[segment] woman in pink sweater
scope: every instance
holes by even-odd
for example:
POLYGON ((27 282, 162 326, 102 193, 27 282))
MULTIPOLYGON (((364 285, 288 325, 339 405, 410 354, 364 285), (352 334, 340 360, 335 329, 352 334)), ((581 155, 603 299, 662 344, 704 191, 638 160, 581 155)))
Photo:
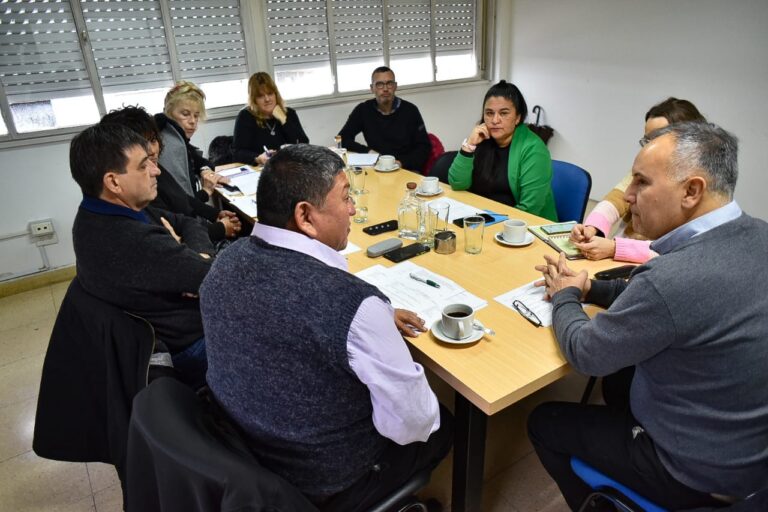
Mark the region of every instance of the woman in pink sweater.
MULTIPOLYGON (((649 248, 651 242, 633 230, 631 213, 628 204, 622 196, 632 180, 631 172, 597 204, 582 224, 578 224, 572 229, 571 239, 587 258, 593 260, 611 258, 615 260, 642 264, 657 254, 649 248), (613 239, 609 238, 612 231, 617 235, 613 239), (618 225, 614 231, 612 228, 618 221, 618 225)), ((694 105, 688 101, 672 97, 654 106, 646 113, 644 134, 647 135, 656 130, 676 122, 697 121, 706 122, 706 120, 694 105)), ((647 140, 644 136, 640 143, 642 147, 647 140)))

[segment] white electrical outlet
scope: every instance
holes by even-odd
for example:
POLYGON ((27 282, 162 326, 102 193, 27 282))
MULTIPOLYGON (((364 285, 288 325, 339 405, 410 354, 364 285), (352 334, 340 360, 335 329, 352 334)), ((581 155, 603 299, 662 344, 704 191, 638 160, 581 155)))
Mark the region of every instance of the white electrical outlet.
POLYGON ((29 223, 29 230, 32 237, 47 237, 55 234, 53 223, 51 219, 46 219, 44 220, 34 221, 29 223))

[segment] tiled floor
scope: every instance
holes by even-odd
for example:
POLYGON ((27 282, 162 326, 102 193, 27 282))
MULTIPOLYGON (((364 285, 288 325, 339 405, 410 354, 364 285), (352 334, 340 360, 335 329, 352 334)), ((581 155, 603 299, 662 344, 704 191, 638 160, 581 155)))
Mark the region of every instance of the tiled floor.
MULTIPOLYGON (((60 283, 32 291, 0 299, 0 510, 20 512, 41 511, 86 511, 109 512, 122 510, 122 498, 119 483, 112 466, 96 463, 70 463, 40 459, 31 450, 35 410, 42 362, 54 320, 68 283, 60 283)), ((553 397, 573 399, 583 387, 583 380, 577 376, 572 376, 553 385, 490 419, 485 472, 490 476, 484 487, 483 510, 490 512, 563 512, 568 510, 555 485, 542 468, 525 437, 522 420, 536 403, 553 397)), ((450 459, 434 473, 428 492, 447 503, 450 489, 450 459)))

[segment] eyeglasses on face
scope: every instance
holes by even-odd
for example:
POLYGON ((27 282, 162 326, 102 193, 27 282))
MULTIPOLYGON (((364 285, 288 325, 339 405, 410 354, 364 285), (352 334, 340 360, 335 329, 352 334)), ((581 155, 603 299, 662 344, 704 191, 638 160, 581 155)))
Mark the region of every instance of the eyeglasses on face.
POLYGON ((640 138, 639 141, 638 141, 641 148, 648 144, 650 141, 651 140, 647 137, 640 138))
POLYGON ((377 90, 381 90, 385 88, 393 88, 397 85, 396 81, 389 80, 391 81, 382 82, 384 81, 378 81, 373 84, 374 86, 377 90))

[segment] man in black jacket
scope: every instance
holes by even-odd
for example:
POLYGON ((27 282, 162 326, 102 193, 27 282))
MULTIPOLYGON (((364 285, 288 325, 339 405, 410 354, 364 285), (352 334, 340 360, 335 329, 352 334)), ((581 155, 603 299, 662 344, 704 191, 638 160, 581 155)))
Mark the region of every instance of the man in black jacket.
POLYGON ((116 124, 100 123, 83 131, 72 140, 70 151, 70 169, 84 196, 73 224, 73 236, 78 278, 87 292, 120 308, 143 317, 151 323, 158 339, 165 343, 172 353, 174 364, 184 380, 194 386, 204 385, 206 366, 205 345, 197 295, 200 284, 209 270, 214 250, 206 230, 197 220, 147 206, 157 196, 157 177, 160 171, 150 159, 145 138, 130 129, 116 124))
POLYGON ((372 151, 384 154, 393 155, 401 166, 409 170, 420 172, 427 160, 431 151, 431 146, 422 116, 415 105, 396 96, 397 84, 394 73, 390 68, 383 66, 374 70, 370 88, 375 97, 357 105, 340 132, 343 147, 351 151, 362 153, 372 151), (367 146, 355 142, 355 138, 360 131, 364 135, 367 146))

